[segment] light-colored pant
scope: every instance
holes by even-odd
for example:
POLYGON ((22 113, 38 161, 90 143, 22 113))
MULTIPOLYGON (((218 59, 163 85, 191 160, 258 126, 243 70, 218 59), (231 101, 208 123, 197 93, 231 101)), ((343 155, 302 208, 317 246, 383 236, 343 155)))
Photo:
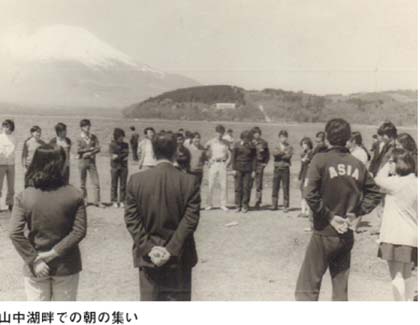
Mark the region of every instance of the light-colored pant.
POLYGON ((30 277, 24 277, 24 283, 26 295, 28 301, 75 301, 77 297, 78 286, 79 278, 78 272, 77 274, 65 276, 51 276, 42 278, 30 277))
POLYGON ((0 165, 0 197, 2 197, 2 190, 3 186, 4 178, 6 175, 7 183, 7 190, 6 201, 6 205, 13 205, 14 194, 15 176, 15 165, 0 165))
POLYGON ((217 178, 221 187, 220 194, 221 198, 220 200, 221 206, 226 206, 227 202, 227 169, 226 162, 212 162, 209 168, 208 176, 209 190, 207 198, 207 206, 213 206, 213 197, 216 180, 217 178))

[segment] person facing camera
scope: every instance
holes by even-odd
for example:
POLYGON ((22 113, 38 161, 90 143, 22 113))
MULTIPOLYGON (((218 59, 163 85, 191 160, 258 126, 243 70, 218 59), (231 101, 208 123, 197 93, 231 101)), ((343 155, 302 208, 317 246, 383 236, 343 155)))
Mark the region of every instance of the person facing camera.
POLYGON ((78 288, 79 274, 82 269, 82 264, 79 244, 86 234, 87 223, 86 218, 86 211, 82 192, 71 185, 67 185, 62 172, 66 157, 63 147, 48 145, 42 145, 36 149, 31 163, 26 174, 26 180, 27 188, 16 196, 12 212, 10 232, 9 236, 14 246, 24 262, 24 283, 27 299, 32 301, 71 301, 76 300, 78 288), (25 228, 29 230, 25 234, 25 228))

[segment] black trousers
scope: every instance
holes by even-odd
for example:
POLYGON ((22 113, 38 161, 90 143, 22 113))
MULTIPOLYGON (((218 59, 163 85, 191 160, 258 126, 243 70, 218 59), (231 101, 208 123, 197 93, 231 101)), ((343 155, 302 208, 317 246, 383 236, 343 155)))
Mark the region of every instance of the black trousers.
POLYGON ((235 203, 237 207, 241 207, 248 208, 249 206, 250 197, 253 179, 252 181, 252 171, 236 171, 235 180, 235 203))
POLYGON ((125 202, 126 194, 126 189, 128 173, 128 168, 126 167, 119 167, 117 168, 111 168, 111 202, 125 202), (118 184, 119 186, 119 201, 118 198, 118 184))
POLYGON ((192 268, 185 266, 178 266, 171 268, 167 267, 155 268, 139 268, 140 293, 140 301, 191 301, 192 275, 192 268))
POLYGON ((256 200, 256 204, 261 204, 262 202, 263 182, 263 180, 265 165, 261 164, 257 164, 256 169, 255 176, 255 180, 256 200))
POLYGON ((134 161, 138 161, 139 160, 138 153, 138 143, 136 144, 131 144, 132 156, 134 161))
POLYGON ((194 172, 190 172, 190 174, 195 176, 199 185, 201 186, 203 178, 203 171, 192 171, 194 172))
POLYGON ((324 236, 314 233, 307 248, 303 263, 301 267, 296 286, 295 297, 297 301, 318 301, 322 280, 327 269, 329 269, 332 281, 332 301, 348 301, 348 281, 350 269, 351 255, 351 251, 354 241, 353 232, 349 232, 345 237, 324 236))
POLYGON ((289 206, 289 202, 290 180, 290 168, 276 168, 274 169, 273 178, 272 193, 273 205, 277 206, 278 202, 280 187, 280 185, 282 185, 283 195, 284 202, 283 203, 284 207, 288 208, 289 206))

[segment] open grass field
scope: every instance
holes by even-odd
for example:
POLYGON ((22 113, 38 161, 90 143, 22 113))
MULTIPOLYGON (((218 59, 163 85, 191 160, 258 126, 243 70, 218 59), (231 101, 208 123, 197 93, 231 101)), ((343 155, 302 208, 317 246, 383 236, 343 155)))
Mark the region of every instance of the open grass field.
MULTIPOLYGON (((313 136, 318 131, 323 129, 323 125, 317 124, 285 125, 260 123, 264 136, 272 146, 275 142, 278 131, 282 128, 289 130, 290 140, 296 151, 292 168, 291 199, 292 211, 287 214, 279 211, 252 211, 245 215, 232 212, 223 213, 219 210, 203 211, 196 236, 199 256, 199 262, 193 273, 193 300, 294 300, 294 287, 310 234, 302 231, 309 224, 307 219, 297 218, 301 201, 297 173, 299 169, 299 140, 304 136, 313 136), (238 223, 230 228, 225 225, 233 222, 238 223)), ((139 299, 138 272, 132 267, 131 250, 131 238, 125 228, 122 209, 88 207, 88 235, 81 245, 84 270, 81 274, 79 300, 135 300, 139 299)), ((386 264, 376 257, 377 249, 376 237, 370 234, 371 226, 379 221, 373 212, 363 220, 363 233, 356 235, 356 242, 353 251, 349 298, 353 300, 392 300, 389 277, 386 264)), ((181 127, 202 133, 203 142, 212 137, 216 123, 211 122, 139 121, 101 117, 93 119, 92 131, 101 141, 102 151, 98 158, 102 200, 108 203, 110 198, 110 172, 107 148, 114 127, 123 127, 127 132, 130 125, 134 125, 140 130, 149 125, 157 129, 176 130, 181 127)), ((22 261, 12 246, 7 236, 9 213, 4 211, 0 215, 0 300, 25 300, 22 277, 22 261)), ((68 125, 70 138, 75 139, 79 134, 79 117, 0 116, 2 120, 10 117, 15 119, 19 150, 17 154, 19 158, 23 142, 28 135, 30 127, 35 124, 40 125, 43 130, 43 137, 48 140, 54 136, 53 126, 61 120, 68 125)), ((271 185, 272 167, 270 163, 266 170, 264 189, 264 204, 269 205, 271 197, 271 185)), ((355 126, 354 130, 361 131, 369 148, 371 137, 376 128, 367 126, 355 126)), ((73 156, 71 170, 71 183, 79 187, 77 161, 73 156)), ((326 274, 322 289, 321 300, 330 300, 330 280, 326 274)), ((241 130, 255 126, 250 124, 222 123, 227 127, 232 127, 237 138, 241 130)), ((23 175, 21 166, 17 163, 16 192, 23 190, 23 175)), ((233 204, 233 178, 229 177, 229 203, 233 204)), ((207 193, 207 182, 205 176, 201 196, 204 203, 207 193)), ((417 138, 417 128, 402 129, 417 138)), ((131 161, 130 173, 137 172, 137 166, 131 161)))

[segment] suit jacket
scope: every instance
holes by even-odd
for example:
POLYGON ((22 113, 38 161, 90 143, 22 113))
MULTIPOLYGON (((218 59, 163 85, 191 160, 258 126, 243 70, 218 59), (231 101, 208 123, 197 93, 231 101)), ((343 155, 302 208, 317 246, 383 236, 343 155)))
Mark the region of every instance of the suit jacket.
POLYGON ((48 263, 50 270, 50 275, 63 276, 78 273, 82 268, 81 258, 78 244, 86 235, 87 222, 85 205, 82 193, 70 184, 51 191, 44 191, 29 187, 16 196, 11 221, 9 236, 13 244, 25 263, 24 273, 28 276, 33 276, 32 265, 39 252, 44 252, 53 249, 58 253, 58 257, 48 263), (25 227, 29 229, 25 235, 25 227))
POLYGON ((125 221, 127 228, 133 239, 133 258, 135 267, 155 267, 148 256, 148 254, 154 246, 165 246, 171 255, 170 261, 162 267, 182 266, 193 267, 197 262, 197 254, 193 235, 199 222, 200 206, 201 202, 199 185, 195 177, 180 171, 169 162, 161 162, 155 168, 132 175, 128 181, 125 214, 125 221))

